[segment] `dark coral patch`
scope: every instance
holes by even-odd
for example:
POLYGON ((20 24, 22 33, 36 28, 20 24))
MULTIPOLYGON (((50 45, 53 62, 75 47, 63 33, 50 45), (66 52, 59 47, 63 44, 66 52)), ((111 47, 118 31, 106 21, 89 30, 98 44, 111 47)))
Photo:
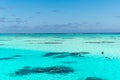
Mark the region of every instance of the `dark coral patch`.
POLYGON ((22 57, 22 55, 15 55, 11 57, 8 57, 0 58, 0 60, 8 60, 17 59, 18 57, 22 57))
POLYGON ((62 44, 64 42, 45 42, 42 44, 62 44))
POLYGON ((42 73, 55 74, 64 74, 73 73, 74 71, 74 69, 70 67, 62 66, 54 66, 50 67, 34 67, 36 68, 26 67, 28 68, 24 67, 24 68, 19 70, 14 73, 16 75, 21 76, 35 73, 42 73))
POLYGON ((91 54, 88 52, 76 52, 79 54, 91 54))
POLYGON ((71 67, 61 66, 52 66, 54 67, 49 67, 45 68, 45 71, 50 74, 64 74, 74 72, 74 71, 71 67))
POLYGON ((55 58, 63 58, 68 57, 68 55, 64 55, 62 54, 60 55, 52 57, 55 58))
POLYGON ((0 58, 0 60, 11 60, 16 58, 10 57, 6 57, 4 58, 0 58))
POLYGON ((15 72, 15 75, 20 75, 18 76, 27 75, 33 72, 29 69, 25 68, 21 69, 20 70, 15 72))
POLYGON ((75 57, 83 57, 81 54, 77 53, 71 53, 70 56, 75 57))
POLYGON ((22 55, 15 55, 12 57, 22 57, 22 55))
POLYGON ((30 66, 25 66, 24 69, 32 68, 30 66))
POLYGON ((69 53, 71 52, 48 52, 50 53, 46 53, 46 54, 42 56, 44 57, 48 57, 59 58, 72 57, 85 57, 82 55, 87 54, 89 54, 89 52, 75 52, 69 53))
POLYGON ((47 57, 59 55, 65 54, 65 52, 48 52, 50 53, 45 53, 47 54, 43 55, 43 57, 47 57))
POLYGON ((69 56, 70 55, 66 52, 48 52, 50 53, 45 53, 47 54, 43 55, 43 57, 47 57, 58 58, 64 58, 69 56))
POLYGON ((68 54, 73 57, 85 57, 82 55, 87 54, 91 54, 88 52, 75 52, 68 54))
POLYGON ((34 68, 31 69, 33 73, 45 73, 46 72, 44 68, 38 67, 34 68))
POLYGON ((88 77, 84 80, 106 80, 101 78, 95 77, 88 77))

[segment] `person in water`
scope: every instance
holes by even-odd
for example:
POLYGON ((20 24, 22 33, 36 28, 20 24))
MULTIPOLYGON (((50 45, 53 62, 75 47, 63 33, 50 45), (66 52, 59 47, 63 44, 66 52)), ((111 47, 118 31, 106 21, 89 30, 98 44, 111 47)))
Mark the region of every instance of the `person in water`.
MULTIPOLYGON (((106 57, 104 58, 109 59, 110 59, 112 58, 106 57)), ((102 50, 101 54, 103 55, 104 53, 102 50)))
POLYGON ((103 55, 104 53, 102 50, 101 54, 103 55))

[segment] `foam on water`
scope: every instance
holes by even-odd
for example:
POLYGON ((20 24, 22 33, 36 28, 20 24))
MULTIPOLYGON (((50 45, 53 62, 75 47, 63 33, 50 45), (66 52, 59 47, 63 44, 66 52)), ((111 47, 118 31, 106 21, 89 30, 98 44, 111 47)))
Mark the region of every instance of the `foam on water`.
POLYGON ((107 80, 120 80, 119 73, 120 75, 120 54, 119 50, 120 46, 120 35, 118 34, 21 34, 16 34, 12 35, 8 34, 7 34, 0 35, 0 80, 50 80, 84 80, 88 77, 96 77, 107 80), (72 68, 74 71, 69 73, 63 74, 59 74, 58 73, 52 74, 48 73, 50 72, 38 73, 29 73, 25 75, 15 75, 15 71, 16 72, 22 69, 27 66, 28 67, 34 68, 38 67, 39 68, 45 68, 55 66, 63 66, 72 68), (44 55, 50 52, 55 53, 57 53, 45 57, 44 55), (89 54, 80 54, 80 56, 76 53, 80 53, 78 52, 89 52, 89 54), (69 55, 70 54, 71 54, 73 56, 69 55))

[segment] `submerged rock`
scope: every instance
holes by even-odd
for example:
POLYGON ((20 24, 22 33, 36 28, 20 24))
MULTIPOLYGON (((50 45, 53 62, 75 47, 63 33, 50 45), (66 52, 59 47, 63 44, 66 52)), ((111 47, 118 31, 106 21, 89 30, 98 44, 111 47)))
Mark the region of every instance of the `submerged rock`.
POLYGON ((27 75, 33 72, 29 69, 20 69, 20 70, 15 72, 15 75, 20 75, 18 76, 27 75))
POLYGON ((24 69, 32 68, 30 66, 25 66, 24 69))
POLYGON ((44 57, 48 57, 59 58, 72 57, 85 57, 82 55, 87 54, 89 54, 89 52, 70 52, 72 53, 68 52, 48 52, 50 53, 46 53, 46 54, 42 56, 44 57))
POLYGON ((54 67, 49 67, 45 68, 45 71, 50 74, 64 74, 74 72, 74 71, 71 67, 61 66, 52 66, 54 67))
POLYGON ((22 55, 15 55, 11 57, 8 57, 0 58, 0 60, 8 60, 17 59, 18 57, 22 57, 22 55))
POLYGON ((70 67, 62 66, 53 66, 51 67, 37 67, 33 68, 29 67, 24 67, 24 68, 19 70, 14 73, 16 75, 21 76, 30 74, 35 73, 42 73, 55 74, 66 74, 74 72, 74 69, 70 67))
POLYGON ((48 57, 57 55, 64 54, 66 53, 63 52, 48 52, 50 53, 46 53, 46 54, 42 56, 44 57, 48 57))
POLYGON ((88 52, 75 52, 73 53, 82 54, 91 54, 88 52))
POLYGON ((71 55, 69 56, 76 57, 85 57, 82 55, 87 54, 91 54, 88 52, 74 52, 69 54, 71 55))
POLYGON ((44 68, 36 67, 38 68, 32 68, 33 73, 42 73, 46 72, 44 68))
POLYGON ((97 77, 88 77, 84 80, 104 80, 106 79, 102 79, 97 77))
POLYGON ((52 57, 55 58, 63 58, 68 57, 68 55, 64 55, 62 54, 60 55, 52 57))
POLYGON ((0 58, 0 60, 11 60, 16 58, 11 57, 7 57, 5 58, 0 58))
POLYGON ((12 57, 22 57, 22 55, 15 55, 12 57))
POLYGON ((44 44, 62 44, 62 42, 44 42, 44 44))
POLYGON ((78 53, 70 53, 70 56, 75 57, 82 57, 82 55, 78 53))

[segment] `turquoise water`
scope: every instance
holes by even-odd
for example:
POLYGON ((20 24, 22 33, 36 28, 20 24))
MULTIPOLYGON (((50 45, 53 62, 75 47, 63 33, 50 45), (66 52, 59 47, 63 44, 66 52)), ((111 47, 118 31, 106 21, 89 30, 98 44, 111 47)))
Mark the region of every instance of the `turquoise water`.
POLYGON ((92 77, 101 78, 99 79, 88 79, 91 80, 120 80, 120 75, 119 77, 120 71, 120 42, 120 34, 1 34, 0 37, 0 80, 88 80, 85 78, 92 77), (35 72, 36 67, 37 68, 37 72, 35 72))

